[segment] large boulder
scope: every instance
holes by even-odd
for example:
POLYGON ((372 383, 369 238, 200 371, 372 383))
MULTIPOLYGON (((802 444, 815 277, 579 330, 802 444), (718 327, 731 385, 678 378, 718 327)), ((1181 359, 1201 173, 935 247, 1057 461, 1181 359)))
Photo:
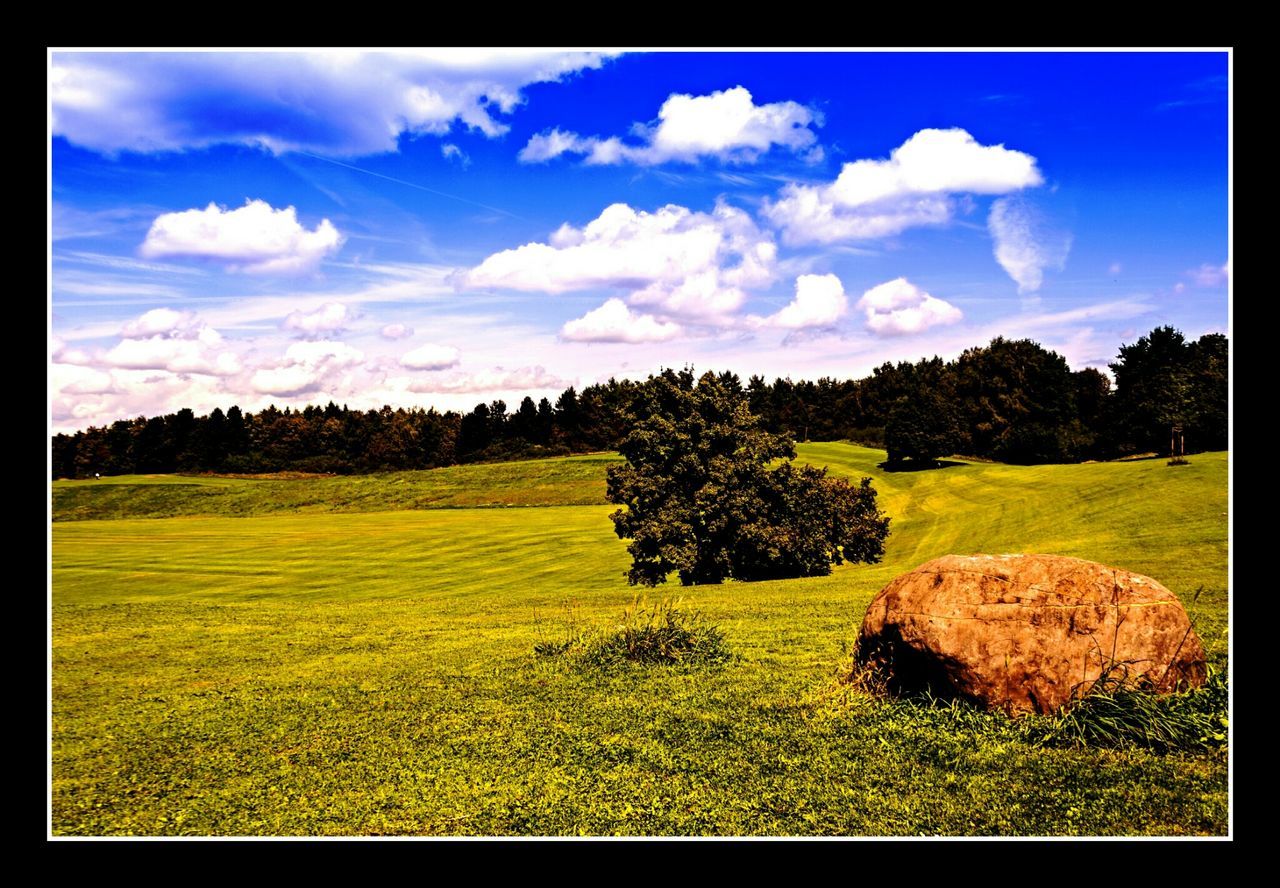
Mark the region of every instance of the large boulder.
POLYGON ((1168 589, 1149 577, 1076 558, 1049 555, 949 556, 938 558, 894 579, 871 601, 859 635, 858 660, 875 668, 894 692, 928 689, 938 696, 965 698, 1012 714, 1056 711, 1092 685, 1106 671, 1163 692, 1204 684, 1206 655, 1182 605, 1168 589))

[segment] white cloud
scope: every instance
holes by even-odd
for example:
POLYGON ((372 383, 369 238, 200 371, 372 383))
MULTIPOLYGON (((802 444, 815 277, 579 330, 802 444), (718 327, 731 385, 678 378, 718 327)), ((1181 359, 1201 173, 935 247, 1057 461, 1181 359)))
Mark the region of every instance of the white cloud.
POLYGON ((459 362, 459 351, 455 347, 430 344, 425 344, 401 356, 400 362, 403 366, 411 369, 428 370, 439 370, 454 366, 459 362))
POLYGON ((393 323, 385 326, 381 329, 380 334, 384 339, 395 340, 406 338, 414 333, 413 328, 400 323, 393 323))
POLYGON ((199 339, 168 338, 163 335, 144 339, 124 339, 104 354, 102 360, 109 366, 125 369, 146 370, 164 370, 174 373, 194 373, 219 376, 232 375, 241 371, 240 361, 232 351, 212 353, 209 348, 212 343, 199 339))
POLYGON ((125 369, 93 370, 55 362, 51 367, 52 382, 51 417, 54 431, 73 431, 91 425, 106 425, 115 420, 139 416, 153 416, 172 412, 182 407, 191 407, 199 416, 218 406, 226 408, 238 400, 243 404, 243 399, 225 394, 225 378, 207 375, 171 373, 163 370, 139 370, 125 369))
POLYGON ((182 312, 163 307, 148 311, 139 317, 124 324, 120 331, 122 336, 128 338, 143 338, 160 335, 187 337, 198 335, 203 326, 194 313, 189 311, 182 312))
POLYGON ((843 206, 856 206, 875 203, 906 194, 964 193, 1001 194, 1041 184, 1043 180, 1031 155, 999 145, 983 147, 964 129, 922 129, 892 152, 887 161, 865 159, 846 164, 832 187, 835 196, 843 206))
POLYGON ((471 160, 469 156, 456 145, 451 143, 443 143, 441 146, 441 154, 447 160, 451 160, 456 159, 464 167, 470 166, 471 160))
POLYGON ((259 393, 286 396, 297 395, 313 391, 319 387, 321 374, 314 369, 300 365, 286 365, 276 368, 263 368, 254 373, 251 382, 253 389, 259 393))
POLYGON ((720 202, 712 213, 693 212, 681 206, 667 205, 649 214, 620 203, 611 205, 581 230, 566 224, 551 235, 548 243, 532 243, 491 255, 465 276, 464 283, 471 287, 488 287, 550 293, 610 287, 631 291, 634 303, 656 306, 665 313, 681 317, 714 318, 739 307, 746 297, 743 288, 765 286, 775 278, 776 244, 758 229, 747 213, 720 202))
POLYGON ((297 342, 289 346, 276 366, 259 368, 251 377, 250 386, 258 393, 282 396, 293 396, 341 386, 345 372, 358 365, 365 359, 362 352, 342 342, 322 340, 297 342))
POLYGON ((754 325, 778 327, 788 329, 798 329, 830 326, 847 312, 848 301, 841 282, 835 274, 818 275, 805 273, 796 279, 795 296, 789 304, 774 314, 766 318, 751 316, 748 321, 754 325))
POLYGON ((549 130, 533 135, 527 144, 518 154, 518 160, 525 163, 545 162, 566 153, 590 153, 592 141, 580 137, 577 133, 563 131, 556 127, 549 130))
POLYGON ((512 114, 523 100, 521 90, 529 84, 559 80, 579 70, 599 68, 607 56, 601 53, 459 48, 406 52, 108 52, 54 53, 50 87, 54 132, 79 145, 102 152, 179 150, 226 143, 262 146, 277 153, 298 150, 346 157, 396 151, 400 135, 444 134, 458 124, 493 138, 510 129, 499 117, 512 114))
POLYGON ((680 335, 682 331, 679 325, 658 320, 651 315, 632 312, 621 299, 612 298, 580 318, 569 321, 563 325, 560 335, 563 340, 585 342, 639 343, 665 341, 680 335))
POLYGON ((75 395, 97 395, 118 393, 118 389, 110 373, 97 369, 69 364, 55 363, 53 367, 54 385, 57 392, 75 395))
POLYGON ((454 374, 446 377, 411 381, 406 390, 417 393, 470 393, 504 391, 528 393, 537 391, 562 390, 573 383, 546 371, 541 365, 508 370, 500 366, 486 371, 454 374))
POLYGON ((1228 265, 1217 266, 1205 263, 1195 269, 1190 270, 1185 273, 1198 287, 1212 287, 1225 285, 1228 279, 1228 265))
POLYGON ((296 331, 311 336, 333 332, 343 329, 351 318, 351 313, 343 303, 328 302, 310 311, 296 310, 287 315, 282 324, 283 329, 296 331))
POLYGON ((783 231, 784 241, 793 244, 828 243, 890 236, 915 226, 943 224, 954 214, 953 194, 1003 194, 1042 184, 1042 178, 1033 156, 1000 145, 982 146, 965 129, 922 129, 894 150, 886 160, 863 159, 845 164, 835 182, 819 186, 791 183, 784 187, 778 200, 764 204, 762 214, 783 231))
POLYGON ((1071 236, 1058 232, 1051 231, 1046 225, 1041 214, 1027 200, 1016 198, 1003 198, 993 202, 988 219, 988 228, 994 241, 994 255, 1001 266, 1017 284, 1019 293, 1034 293, 1041 288, 1045 268, 1061 269, 1064 265, 1071 245, 1071 236))
POLYGON ((866 290, 856 307, 864 312, 867 328, 877 335, 888 336, 918 333, 931 327, 956 323, 962 319, 962 312, 955 306, 931 295, 912 284, 905 278, 901 277, 866 290))
MULTIPOLYGON (((820 113, 792 101, 756 105, 750 92, 741 86, 701 96, 671 94, 660 108, 656 122, 633 125, 632 130, 642 144, 628 145, 618 137, 585 137, 556 128, 534 135, 517 156, 524 163, 545 162, 566 153, 585 155, 586 164, 602 165, 626 163, 654 165, 672 161, 693 163, 704 157, 714 157, 729 163, 750 163, 777 145, 797 153, 814 145, 816 137, 810 126, 823 124, 820 113)), ((821 148, 809 151, 807 159, 815 162, 822 159, 821 148)))
POLYGON ((231 269, 254 273, 297 273, 313 269, 323 257, 339 248, 344 239, 328 219, 323 219, 314 230, 308 230, 300 224, 294 206, 276 210, 263 200, 248 200, 243 207, 230 211, 211 202, 204 210, 194 209, 161 215, 155 219, 140 250, 143 257, 177 256, 202 257, 225 260, 231 269))
POLYGON ((53 363, 63 363, 73 365, 88 365, 93 363, 93 358, 89 353, 81 349, 71 348, 61 337, 53 336, 50 343, 50 358, 53 363))
POLYGON ((225 349, 223 337, 195 313, 157 307, 124 324, 120 328, 121 341, 104 353, 96 352, 96 356, 64 349, 56 356, 57 360, 67 363, 89 364, 96 363, 115 368, 137 370, 162 370, 179 374, 193 373, 226 377, 241 372, 240 360, 235 353, 225 349))
POLYGON ((322 364, 345 367, 360 363, 364 357, 362 352, 342 342, 326 340, 319 341, 295 342, 286 349, 284 356, 286 362, 307 366, 318 366, 322 364))

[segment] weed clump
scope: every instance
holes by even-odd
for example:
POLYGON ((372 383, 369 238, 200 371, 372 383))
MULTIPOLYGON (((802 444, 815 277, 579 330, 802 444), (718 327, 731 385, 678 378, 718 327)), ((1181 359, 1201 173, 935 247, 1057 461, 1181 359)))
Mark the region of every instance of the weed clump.
POLYGON ((1026 719, 1029 741, 1048 746, 1130 748, 1145 748, 1160 753, 1176 751, 1210 749, 1224 745, 1228 742, 1228 680, 1225 671, 1211 671, 1204 687, 1166 695, 1156 694, 1151 688, 1130 680, 1124 669, 1111 669, 1095 681, 1074 703, 1055 715, 1026 719))
POLYGON ((1157 693, 1149 677, 1132 677, 1124 663, 1116 663, 1093 682, 1081 687, 1071 702, 1056 713, 1045 715, 1026 714, 1012 720, 997 711, 987 711, 961 698, 936 694, 928 685, 908 693, 892 692, 883 673, 873 664, 860 663, 856 653, 837 668, 834 680, 810 703, 831 715, 848 715, 857 710, 864 718, 876 711, 938 723, 952 730, 961 727, 992 737, 1010 731, 1022 741, 1038 747, 1144 749, 1159 753, 1212 750, 1228 744, 1229 681, 1226 672, 1211 668, 1203 687, 1166 694, 1157 693))
POLYGON ((666 598, 651 605, 641 594, 624 610, 622 620, 610 630, 582 628, 576 617, 571 615, 560 638, 543 640, 534 645, 534 653, 541 657, 567 657, 578 666, 607 669, 630 663, 653 665, 713 665, 729 661, 733 656, 726 646, 724 633, 718 625, 708 622, 699 612, 680 609, 681 600, 666 598))

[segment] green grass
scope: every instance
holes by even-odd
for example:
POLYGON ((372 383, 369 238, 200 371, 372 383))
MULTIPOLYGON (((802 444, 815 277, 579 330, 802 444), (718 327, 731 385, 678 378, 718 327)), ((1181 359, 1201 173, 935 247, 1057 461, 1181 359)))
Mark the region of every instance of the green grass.
POLYGON ((201 475, 112 475, 99 480, 59 480, 53 483, 53 517, 55 521, 221 515, 239 517, 273 514, 349 512, 457 508, 605 504, 605 466, 621 461, 617 454, 594 454, 579 456, 505 463, 464 465, 426 471, 408 471, 368 475, 291 478, 241 478, 201 475))
POLYGON ((566 658, 535 656, 534 645, 581 626, 605 630, 620 623, 636 589, 625 585, 626 545, 613 535, 608 505, 564 505, 603 493, 604 457, 467 467, 362 480, 109 479, 55 484, 55 516, 206 514, 234 501, 248 518, 207 517, 58 521, 53 528, 53 829, 56 834, 771 834, 775 835, 1020 834, 1224 834, 1227 829, 1227 760, 1224 748, 1159 754, 1143 748, 1061 748, 1033 743, 1018 724, 964 707, 877 700, 837 681, 870 598, 892 577, 938 554, 985 552, 1046 552, 1090 558, 1154 576, 1195 607, 1197 627, 1215 669, 1226 666, 1227 454, 1200 454, 1173 470, 1161 460, 1037 468, 972 463, 936 471, 884 474, 883 452, 840 444, 800 445, 801 458, 853 478, 870 473, 893 521, 884 564, 843 566, 826 578, 666 589, 723 631, 731 662, 581 669, 566 658), (186 494, 149 498, 165 481, 225 488, 181 511, 186 494), (556 508, 425 508, 506 501, 561 503, 556 508))

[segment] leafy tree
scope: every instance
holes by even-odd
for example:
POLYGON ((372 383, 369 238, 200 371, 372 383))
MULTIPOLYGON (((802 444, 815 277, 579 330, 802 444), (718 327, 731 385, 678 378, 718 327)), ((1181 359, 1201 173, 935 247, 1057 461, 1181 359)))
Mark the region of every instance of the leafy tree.
POLYGON ((1062 432, 1075 416, 1074 381, 1065 359, 1030 340, 1008 340, 998 336, 988 346, 968 349, 957 359, 954 366, 955 388, 959 402, 966 414, 964 424, 970 432, 971 453, 1017 464, 1067 461, 1074 456, 1069 450, 1073 440, 1062 432))
POLYGON ((467 455, 484 449, 490 444, 491 440, 490 410, 488 405, 481 403, 476 405, 473 411, 464 416, 461 421, 457 446, 459 456, 467 455))
POLYGON ((900 398, 888 415, 885 431, 885 441, 889 463, 899 463, 908 458, 918 464, 932 464, 941 456, 956 452, 961 436, 958 413, 951 399, 930 388, 922 387, 909 396, 900 398))
POLYGON ((53 479, 62 478, 77 478, 77 463, 76 459, 78 444, 83 438, 83 433, 79 432, 74 436, 59 433, 52 438, 52 475, 53 479))
POLYGON ((1228 448, 1228 341, 1225 335, 1211 332, 1190 345, 1187 363, 1191 379, 1192 423, 1186 443, 1189 450, 1222 450, 1228 448))
POLYGON ((511 416, 509 423, 509 436, 529 442, 536 442, 539 438, 538 425, 538 409, 531 397, 525 396, 522 400, 515 414, 511 416))
POLYGON ((1109 365, 1116 379, 1116 395, 1112 417, 1120 452, 1152 451, 1165 452, 1169 446, 1170 428, 1174 423, 1188 424, 1192 422, 1195 411, 1189 366, 1188 348, 1182 333, 1168 325, 1155 329, 1132 344, 1120 347, 1117 362, 1109 365))
POLYGON ((627 578, 633 584, 658 585, 674 570, 684 585, 781 577, 826 575, 834 563, 879 561, 890 521, 878 510, 869 478, 856 488, 817 469, 786 464, 771 471, 770 462, 796 456, 792 437, 765 432, 758 417, 750 413, 745 394, 709 372, 694 383, 691 370, 666 371, 642 385, 632 426, 619 448, 627 463, 608 469, 608 499, 626 507, 611 515, 618 536, 628 540, 633 563, 627 578))

